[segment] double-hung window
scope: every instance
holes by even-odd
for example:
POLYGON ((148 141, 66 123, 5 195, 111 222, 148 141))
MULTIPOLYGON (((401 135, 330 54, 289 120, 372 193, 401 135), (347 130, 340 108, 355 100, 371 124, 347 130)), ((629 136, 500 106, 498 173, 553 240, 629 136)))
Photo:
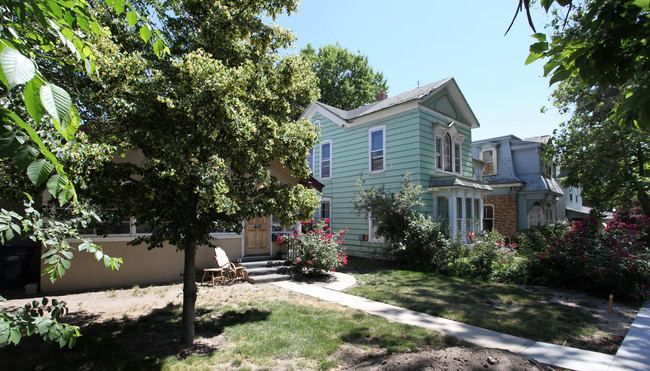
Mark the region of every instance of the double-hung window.
POLYGON ((320 204, 319 213, 319 219, 322 220, 327 219, 331 219, 331 198, 322 197, 320 204))
POLYGON ((385 171, 385 129, 384 125, 379 127, 376 127, 369 130, 369 165, 370 173, 382 172, 385 171))
POLYGON ((461 142, 453 139, 449 133, 446 133, 435 137, 436 165, 436 169, 448 172, 454 172, 460 174, 462 168, 461 153, 462 151, 461 142))
POLYGON ((320 151, 320 179, 326 179, 331 177, 332 148, 332 144, 331 140, 321 142, 320 151))
POLYGON ((481 160, 485 162, 484 175, 493 175, 497 173, 496 150, 496 148, 486 148, 481 150, 481 160))

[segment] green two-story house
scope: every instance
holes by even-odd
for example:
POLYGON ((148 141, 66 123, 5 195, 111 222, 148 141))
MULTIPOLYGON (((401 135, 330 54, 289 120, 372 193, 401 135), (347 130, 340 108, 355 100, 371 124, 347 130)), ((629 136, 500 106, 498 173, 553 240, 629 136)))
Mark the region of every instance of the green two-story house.
POLYGON ((400 191, 404 174, 411 172, 411 181, 429 190, 423 197, 424 205, 422 211, 448 223, 450 235, 465 237, 471 232, 477 233, 482 230, 483 198, 491 187, 473 178, 474 166, 480 165, 471 155, 471 129, 479 127, 478 121, 453 78, 449 78, 388 98, 383 91, 376 102, 346 111, 318 102, 311 104, 304 113, 321 130, 320 141, 310 153, 309 159, 315 178, 325 185, 318 217, 331 219, 332 231, 349 228, 345 244, 350 255, 368 255, 382 246, 382 242, 373 232, 372 217, 367 215, 359 216, 352 207, 357 191, 357 180, 362 179, 364 188, 384 184, 389 191, 400 191))

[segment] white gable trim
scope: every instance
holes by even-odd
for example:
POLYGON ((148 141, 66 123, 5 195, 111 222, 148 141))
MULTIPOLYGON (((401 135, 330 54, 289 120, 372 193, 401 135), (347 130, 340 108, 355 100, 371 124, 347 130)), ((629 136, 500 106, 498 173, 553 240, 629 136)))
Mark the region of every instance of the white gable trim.
POLYGON ((418 105, 418 101, 411 101, 406 103, 394 106, 378 111, 372 113, 365 116, 361 116, 357 118, 350 121, 348 126, 352 126, 361 125, 370 122, 380 120, 387 117, 415 109, 418 105))
MULTIPOLYGON (((468 123, 462 123, 473 129, 480 127, 480 125, 470 106, 453 78, 451 78, 441 86, 437 88, 419 100, 419 102, 424 102, 444 89, 447 89, 450 96, 463 117, 469 121, 468 123)), ((450 118, 453 122, 458 120, 450 118)))
POLYGON ((469 129, 471 129, 471 127, 465 123, 462 122, 437 111, 436 111, 424 106, 420 106, 420 109, 425 112, 446 121, 450 123, 451 124, 447 124, 448 126, 452 124, 461 125, 469 129))
POLYGON ((312 118, 317 112, 342 128, 348 126, 346 121, 337 115, 328 110, 317 102, 313 103, 312 102, 301 116, 301 118, 312 118))

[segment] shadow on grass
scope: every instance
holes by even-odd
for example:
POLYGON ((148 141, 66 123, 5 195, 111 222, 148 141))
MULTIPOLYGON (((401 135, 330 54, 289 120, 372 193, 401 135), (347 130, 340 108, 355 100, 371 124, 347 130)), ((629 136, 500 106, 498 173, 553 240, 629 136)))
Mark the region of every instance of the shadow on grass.
POLYGON ((435 316, 441 317, 492 330, 539 341, 552 342, 562 342, 568 338, 580 336, 589 331, 596 321, 592 314, 583 309, 548 302, 550 295, 535 293, 510 285, 487 283, 477 279, 470 279, 407 271, 393 271, 382 269, 357 278, 358 286, 346 292, 356 295, 435 316))
MULTIPOLYGON (((207 355, 219 349, 208 342, 197 342, 191 347, 184 346, 181 341, 181 306, 170 304, 163 308, 154 310, 147 315, 132 319, 128 317, 101 322, 96 315, 85 313, 78 313, 67 315, 63 322, 80 325, 82 335, 73 349, 59 349, 58 345, 45 343, 39 336, 24 337, 18 346, 10 346, 0 347, 0 355, 3 370, 21 370, 25 369, 42 370, 155 370, 161 369, 164 359, 171 356, 180 359, 193 355, 207 355)), ((270 312, 252 309, 244 312, 227 311, 217 319, 195 321, 197 337, 211 338, 219 335, 228 327, 250 322, 264 321, 270 316, 270 312)), ((197 308, 196 313, 197 318, 207 314, 208 310, 197 308)))

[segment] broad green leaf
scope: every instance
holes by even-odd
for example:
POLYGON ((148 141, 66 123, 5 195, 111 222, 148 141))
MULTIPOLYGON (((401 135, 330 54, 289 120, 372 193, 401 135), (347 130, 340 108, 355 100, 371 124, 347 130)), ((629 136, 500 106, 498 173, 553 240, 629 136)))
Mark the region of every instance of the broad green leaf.
POLYGON ((35 76, 36 68, 32 61, 13 48, 7 47, 0 52, 0 62, 4 75, 6 78, 10 89, 18 85, 27 83, 29 81, 35 76))
POLYGON ((113 3, 113 7, 117 14, 119 15, 124 12, 125 8, 125 2, 122 0, 114 0, 113 3))
POLYGON ((112 266, 112 260, 109 256, 105 255, 104 254, 103 260, 105 267, 108 268, 112 266))
POLYGON ((57 174, 52 175, 48 181, 47 184, 47 189, 52 195, 57 196, 62 189, 67 185, 68 180, 66 176, 61 174, 55 173, 57 174))
POLYGON ((61 190, 58 196, 58 200, 61 207, 62 206, 68 202, 72 200, 76 200, 76 193, 74 188, 69 182, 62 191, 61 190))
POLYGON ((92 31, 97 34, 99 34, 101 33, 101 29, 99 25, 96 21, 91 21, 90 23, 92 31))
POLYGON ((86 71, 87 74, 91 74, 92 73, 94 69, 94 65, 93 64, 90 60, 89 58, 85 58, 84 61, 84 67, 86 71))
POLYGON ((531 36, 540 42, 545 42, 546 40, 546 35, 543 33, 536 33, 531 36))
POLYGON ((129 25, 133 27, 137 22, 138 20, 138 16, 136 12, 132 10, 128 12, 126 17, 129 24, 129 25))
POLYGON ((61 33, 65 38, 72 41, 74 38, 74 34, 71 30, 70 28, 64 27, 63 29, 62 27, 61 33))
POLYGON ((98 250, 97 250, 94 255, 95 255, 96 260, 99 261, 101 260, 104 255, 102 251, 98 250))
POLYGON ((61 134, 69 141, 73 139, 75 134, 78 130, 80 122, 80 117, 76 107, 72 106, 65 117, 63 119, 60 130, 61 134))
POLYGON ((15 236, 13 231, 10 229, 9 229, 5 231, 5 236, 4 238, 8 241, 12 240, 15 236))
POLYGON ((540 42, 535 43, 530 46, 530 50, 531 54, 534 53, 541 54, 547 50, 548 50, 548 43, 544 41, 540 41, 540 42))
POLYGON ((15 328, 11 328, 10 331, 9 342, 14 344, 17 345, 20 341, 22 335, 21 334, 20 330, 14 327, 15 328))
POLYGON ((140 33, 140 37, 146 42, 147 42, 150 40, 151 36, 151 31, 148 25, 145 25, 141 27, 139 33, 140 33))
POLYGON ((88 18, 83 14, 77 14, 77 23, 79 26, 81 28, 86 31, 88 31, 90 27, 90 24, 88 18))
POLYGON ((85 58, 89 57, 92 53, 91 49, 87 46, 84 46, 82 50, 82 53, 84 57, 85 58))
POLYGON ((48 3, 48 7, 52 12, 55 16, 59 18, 62 17, 63 13, 62 9, 59 6, 56 1, 52 0, 49 0, 48 3))
POLYGON ((72 101, 70 95, 63 89, 55 85, 47 83, 40 87, 40 98, 43 105, 46 110, 55 120, 55 126, 58 126, 66 116, 72 107, 72 101))
POLYGON ((30 138, 33 142, 37 144, 41 152, 49 161, 55 165, 57 172, 64 173, 62 165, 58 161, 56 157, 45 146, 42 140, 33 128, 25 122, 13 112, 5 108, 0 106, 0 110, 4 114, 12 119, 16 125, 22 129, 29 134, 30 138))
POLYGON ((63 267, 63 268, 67 270, 68 269, 71 267, 71 261, 66 259, 61 259, 61 264, 63 267))
POLYGON ((53 164, 45 159, 39 159, 30 164, 27 170, 27 175, 34 185, 39 185, 47 179, 54 168, 53 164))
POLYGON ((571 75, 571 71, 567 70, 562 67, 559 67, 553 74, 553 75, 550 80, 549 85, 550 86, 554 84, 556 82, 562 81, 569 77, 571 75))
POLYGON ((154 43, 154 51, 156 55, 160 57, 162 54, 163 49, 164 51, 164 46, 163 42, 159 39, 154 43))
POLYGON ((67 259, 72 259, 73 257, 73 253, 71 251, 67 250, 63 250, 62 252, 61 250, 61 255, 62 255, 67 259))
POLYGON ((12 157, 21 145, 16 139, 14 135, 10 134, 9 136, 5 137, 0 137, 0 158, 12 157))
POLYGON ((530 53, 525 62, 525 66, 526 65, 530 64, 537 60, 543 56, 543 54, 539 53, 530 53))
POLYGON ((62 265, 61 266, 60 264, 56 266, 56 273, 57 273, 59 278, 64 276, 65 274, 65 270, 62 265))
POLYGON ((23 94, 25 105, 29 114, 35 122, 40 122, 42 118, 45 113, 45 110, 41 102, 40 97, 40 88, 43 84, 43 81, 39 78, 34 78, 27 83, 24 90, 23 94))
POLYGON ((31 146, 27 145, 23 145, 16 151, 12 159, 14 164, 18 170, 22 171, 26 170, 31 163, 37 158, 39 153, 37 149, 31 146))

